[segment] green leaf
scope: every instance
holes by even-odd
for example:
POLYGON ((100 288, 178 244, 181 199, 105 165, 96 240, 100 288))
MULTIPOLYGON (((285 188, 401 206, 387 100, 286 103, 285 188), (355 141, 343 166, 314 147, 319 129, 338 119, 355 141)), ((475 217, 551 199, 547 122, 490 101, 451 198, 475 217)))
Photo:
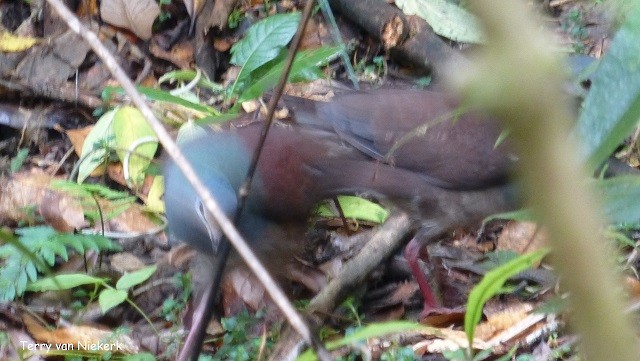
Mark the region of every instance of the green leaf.
MULTIPOLYGON (((392 321, 394 322, 374 323, 361 328, 337 341, 329 342, 326 345, 327 350, 333 350, 346 345, 355 344, 373 338, 380 337, 392 334, 416 331, 433 330, 432 328, 424 326, 414 322, 404 321, 392 321)), ((315 353, 311 350, 307 350, 297 358, 297 361, 308 361, 317 360, 315 353)))
POLYGON ((33 262, 28 262, 25 266, 25 272, 27 275, 29 280, 33 281, 37 280, 38 276, 37 268, 33 262))
MULTIPOLYGON (((89 248, 99 250, 110 249, 117 249, 117 245, 104 237, 98 236, 63 234, 58 233, 50 227, 40 226, 19 229, 15 232, 20 235, 20 240, 0 230, 0 239, 8 243, 0 247, 0 301, 11 301, 14 297, 19 296, 27 289, 27 281, 37 281, 38 272, 44 272, 54 278, 46 262, 53 265, 58 258, 67 258, 67 247, 84 250, 89 248)), ((64 289, 60 284, 54 289, 64 289)), ((58 280, 51 278, 54 283, 58 280)))
POLYGON ((154 131, 146 121, 143 115, 136 107, 126 106, 119 109, 114 115, 112 125, 117 147, 117 154, 125 169, 125 173, 127 181, 131 181, 135 184, 140 184, 144 179, 144 172, 153 158, 158 147, 158 141, 154 131))
POLYGON ((490 298, 499 293, 506 281, 511 277, 529 268, 535 263, 541 260, 549 251, 548 249, 541 249, 521 256, 503 265, 488 272, 481 281, 471 292, 469 296, 465 318, 465 330, 470 345, 472 344, 475 328, 481 318, 484 305, 490 298))
POLYGON ((107 112, 99 118, 93 128, 86 137, 81 150, 81 162, 78 169, 78 183, 82 183, 97 167, 104 163, 107 159, 109 149, 113 149, 114 139, 114 134, 111 125, 115 114, 118 108, 107 112))
MULTIPOLYGON (((352 196, 338 196, 339 203, 346 218, 355 219, 377 223, 381 223, 385 221, 389 214, 388 211, 379 205, 363 198, 352 196)), ((338 215, 326 204, 321 204, 317 209, 316 215, 327 217, 334 217, 338 215)))
MULTIPOLYGON (((138 85, 137 90, 144 95, 148 100, 164 102, 175 104, 200 112, 205 113, 205 115, 218 115, 219 113, 215 108, 200 104, 191 102, 180 97, 172 95, 167 91, 161 89, 139 86, 138 85)), ((103 91, 103 98, 110 96, 111 93, 125 94, 124 90, 120 87, 106 87, 103 91)))
POLYGON ((63 274, 51 277, 43 278, 39 280, 29 283, 27 287, 27 291, 38 292, 64 290, 73 288, 84 285, 90 285, 105 284, 106 279, 91 276, 83 274, 63 274))
POLYGON ((22 166, 29 153, 29 149, 27 148, 20 148, 17 153, 15 157, 11 159, 10 167, 10 171, 13 173, 17 172, 22 166))
POLYGON ((640 176, 621 176, 595 181, 596 186, 603 196, 604 210, 605 214, 611 223, 619 225, 635 225, 640 224, 640 190, 640 176))
POLYGON ((122 303, 127 299, 128 295, 126 291, 107 288, 100 293, 99 298, 99 303, 101 307, 102 313, 105 314, 111 309, 117 306, 122 303))
POLYGON ((52 236, 52 240, 59 242, 61 242, 68 247, 71 247, 79 253, 83 253, 87 250, 104 251, 102 250, 111 251, 118 251, 122 249, 119 245, 108 238, 97 234, 82 234, 60 233, 52 236))
POLYGON ((535 221, 535 217, 531 209, 521 209, 516 211, 506 212, 500 213, 489 216, 484 219, 482 223, 483 225, 491 221, 498 219, 510 220, 519 221, 535 221))
POLYGON ((231 63, 239 66, 248 67, 249 72, 255 70, 260 66, 273 59, 279 54, 280 50, 286 46, 296 32, 301 16, 299 12, 296 13, 278 14, 268 17, 254 24, 247 32, 244 38, 235 44, 231 49, 232 58, 231 63))
POLYGON ((406 15, 416 15, 424 19, 433 29, 435 33, 439 35, 455 41, 469 43, 482 43, 485 39, 479 23, 475 16, 455 3, 445 0, 396 0, 396 4, 406 15))
POLYGON ((630 133, 637 123, 640 115, 640 56, 640 6, 634 6, 627 19, 614 37, 609 49, 601 60, 598 68, 592 79, 591 88, 584 102, 584 108, 580 115, 576 128, 576 133, 579 139, 583 142, 585 155, 588 160, 589 169, 593 171, 601 164, 630 133))
POLYGON ((100 197, 112 200, 117 199, 127 198, 131 197, 130 193, 123 191, 117 191, 100 184, 77 184, 72 182, 61 180, 54 180, 51 184, 52 188, 56 189, 63 190, 75 196, 91 198, 93 201, 92 193, 100 197))
MULTIPOLYGON (((55 238, 55 234, 49 238, 49 243, 48 247, 44 248, 43 251, 45 250, 49 250, 55 255, 59 256, 64 262, 68 261, 67 245, 61 242, 57 242, 55 238)), ((50 264, 51 265, 55 264, 55 257, 50 264)))
POLYGON ((139 284, 144 282, 151 277, 156 270, 158 266, 155 265, 143 268, 134 272, 124 274, 117 282, 116 289, 121 290, 127 290, 132 287, 139 284))
POLYGON ((289 42, 295 33, 301 17, 300 13, 279 14, 268 17, 254 24, 247 32, 244 38, 235 44, 231 49, 232 58, 231 63, 242 67, 231 90, 231 94, 235 93, 238 85, 243 83, 253 71, 257 69, 262 65, 277 57, 280 52, 289 42))
MULTIPOLYGON (((289 79, 294 79, 302 73, 327 63, 339 55, 342 48, 339 46, 332 46, 330 47, 322 47, 317 49, 300 51, 295 58, 289 75, 289 79)), ((272 89, 277 83, 281 75, 284 68, 284 59, 272 67, 258 78, 254 80, 250 86, 244 90, 239 99, 240 102, 256 98, 265 92, 272 89)))

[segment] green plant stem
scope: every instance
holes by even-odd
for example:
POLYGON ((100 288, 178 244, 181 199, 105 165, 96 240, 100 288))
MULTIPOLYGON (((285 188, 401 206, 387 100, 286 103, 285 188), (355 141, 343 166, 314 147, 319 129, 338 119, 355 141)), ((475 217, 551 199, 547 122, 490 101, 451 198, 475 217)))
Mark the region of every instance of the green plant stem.
POLYGON ((340 55, 347 74, 355 89, 360 90, 357 76, 347 53, 347 49, 342 39, 339 29, 328 0, 318 0, 318 3, 325 18, 329 25, 329 30, 335 44, 339 45, 342 49, 340 55))
POLYGON ((507 122, 512 131, 512 140, 520 155, 519 170, 527 199, 549 231, 555 265, 563 281, 562 286, 570 292, 573 314, 572 325, 581 335, 581 350, 586 360, 636 360, 640 354, 639 343, 622 311, 624 306, 620 292, 620 280, 614 271, 613 254, 601 239, 603 221, 593 191, 587 187, 586 174, 577 155, 577 144, 568 136, 572 115, 561 91, 562 74, 559 60, 549 45, 550 36, 535 22, 531 20, 531 14, 521 1, 478 0, 469 4, 481 18, 487 31, 487 44, 477 61, 475 71, 469 78, 474 80, 466 90, 476 103, 489 109, 507 122))

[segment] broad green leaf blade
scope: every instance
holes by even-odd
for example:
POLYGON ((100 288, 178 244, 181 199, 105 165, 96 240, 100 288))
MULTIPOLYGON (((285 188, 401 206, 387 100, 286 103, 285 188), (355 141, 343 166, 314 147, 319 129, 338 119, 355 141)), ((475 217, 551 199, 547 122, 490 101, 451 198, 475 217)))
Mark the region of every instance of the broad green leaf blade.
POLYGON ((139 284, 144 282, 151 277, 156 270, 158 266, 154 265, 152 266, 146 267, 136 271, 129 273, 125 274, 117 281, 116 285, 116 289, 121 290, 127 290, 132 287, 139 284))
POLYGON ((231 49, 232 56, 231 63, 242 67, 230 91, 231 95, 237 92, 238 84, 242 84, 249 76, 256 69, 278 56, 282 50, 289 42, 294 35, 301 17, 299 13, 290 13, 288 14, 277 14, 264 19, 253 25, 242 40, 236 43, 231 49))
POLYGON ((249 73, 277 56, 282 48, 287 45, 295 33, 301 17, 300 13, 289 13, 270 16, 254 24, 247 32, 244 38, 235 44, 231 49, 232 58, 230 63, 246 68, 249 73))
POLYGON ((480 320, 484 304, 492 297, 497 294, 509 278, 529 268, 535 263, 541 260, 549 251, 548 249, 541 249, 536 251, 526 254, 488 272, 477 286, 470 292, 465 315, 465 332, 467 335, 469 344, 472 344, 476 325, 480 320))
POLYGON ((74 196, 77 196, 82 198, 87 197, 92 197, 92 194, 111 200, 131 197, 128 192, 114 190, 100 184, 85 184, 79 185, 68 181, 60 180, 53 180, 51 186, 55 189, 59 189, 69 193, 74 196))
POLYGON ((153 158, 158 146, 158 142, 154 131, 145 120, 143 115, 136 107, 126 106, 121 108, 115 113, 112 124, 118 156, 125 169, 125 173, 127 181, 131 181, 135 184, 140 184, 144 179, 144 173, 153 158))
MULTIPOLYGON (((151 88, 152 87, 136 86, 137 90, 145 96, 149 101, 157 101, 176 104, 203 114, 204 116, 213 115, 218 115, 219 113, 217 109, 209 106, 192 102, 177 96, 172 95, 167 91, 161 89, 151 88)), ((108 100, 113 93, 121 94, 125 94, 124 90, 120 87, 104 87, 102 98, 108 100)))
MULTIPOLYGON (((312 68, 326 64, 340 54, 341 47, 337 46, 323 47, 317 49, 300 51, 296 56, 289 75, 289 79, 294 79, 300 74, 312 68)), ((239 98, 239 102, 241 102, 256 98, 265 92, 272 89, 277 83, 281 75, 284 68, 284 60, 277 64, 253 82, 242 94, 239 98)))
POLYGON ((85 139, 81 152, 81 162, 78 169, 78 183, 82 183, 97 167, 104 163, 108 154, 108 149, 113 147, 115 137, 111 125, 115 114, 118 108, 107 112, 100 117, 85 139))
POLYGON ((602 59, 598 68, 592 79, 592 85, 584 103, 584 108, 578 120, 576 131, 579 140, 583 142, 585 155, 588 162, 589 169, 593 170, 602 163, 629 134, 640 118, 640 50, 640 6, 635 6, 622 26, 614 37, 609 49, 602 59))
POLYGON ((64 290, 73 288, 84 285, 101 284, 105 283, 105 279, 82 274, 63 274, 51 277, 43 278, 34 282, 29 283, 27 287, 28 291, 38 292, 58 290, 64 290))
MULTIPOLYGON (((354 219, 377 223, 382 223, 387 219, 389 212, 379 205, 368 200, 354 196, 339 196, 338 199, 339 202, 345 217, 350 219, 354 219)), ((318 208, 316 214, 320 216, 329 217, 334 217, 338 215, 326 204, 321 204, 318 208)))
POLYGON ((102 291, 99 296, 99 303, 101 307, 103 314, 105 314, 111 309, 117 306, 126 300, 128 295, 126 291, 108 288, 102 291))
POLYGON ((435 33, 442 36, 455 41, 469 43, 482 43, 485 39, 479 23, 474 15, 452 2, 445 0, 395 0, 396 5, 402 9, 405 14, 410 15, 416 15, 424 19, 433 29, 435 33))
POLYGON ((604 209, 605 214, 611 223, 617 225, 636 225, 640 223, 640 176, 621 176, 612 178, 596 181, 596 187, 602 192, 604 209))
POLYGON ((156 176, 153 180, 152 184, 149 190, 145 204, 145 211, 150 212, 156 214, 161 213, 165 213, 164 201, 163 201, 162 197, 164 193, 164 176, 156 176))

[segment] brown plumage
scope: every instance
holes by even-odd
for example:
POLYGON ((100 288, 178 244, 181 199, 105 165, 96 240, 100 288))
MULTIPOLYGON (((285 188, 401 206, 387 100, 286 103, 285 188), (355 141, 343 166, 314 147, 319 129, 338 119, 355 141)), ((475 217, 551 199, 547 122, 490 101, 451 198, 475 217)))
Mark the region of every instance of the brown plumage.
MULTIPOLYGON (((426 232, 444 232, 454 227, 470 225, 495 212, 512 209, 515 202, 512 189, 506 182, 508 170, 513 160, 505 145, 494 147, 500 133, 495 123, 484 117, 473 113, 457 114, 457 103, 441 93, 409 90, 380 90, 368 93, 352 93, 338 96, 326 104, 288 97, 284 101, 292 107, 297 121, 292 124, 274 126, 266 141, 249 198, 238 228, 259 253, 268 254, 290 248, 285 242, 300 241, 286 236, 299 233, 304 227, 312 206, 318 201, 338 194, 353 193, 366 193, 389 200, 408 210, 426 232), (430 124, 426 132, 420 133, 418 127, 430 124)), ((237 206, 235 195, 245 174, 262 125, 254 123, 209 135, 185 145, 183 150, 228 215, 232 217, 237 206)), ((199 202, 192 189, 170 161, 165 168, 166 182, 165 198, 170 230, 175 237, 213 255, 220 233, 216 225, 205 221, 199 202)), ((421 247, 421 239, 415 239, 406 253, 414 271, 418 272, 417 253, 421 247)), ((437 307, 423 274, 418 280, 425 297, 425 308, 437 307)))

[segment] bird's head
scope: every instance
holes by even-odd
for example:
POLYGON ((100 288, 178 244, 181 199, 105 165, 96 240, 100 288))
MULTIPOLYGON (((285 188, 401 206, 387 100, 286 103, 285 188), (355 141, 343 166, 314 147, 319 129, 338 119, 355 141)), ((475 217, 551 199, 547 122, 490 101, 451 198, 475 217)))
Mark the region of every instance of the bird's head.
MULTIPOLYGON (((223 134, 208 134, 187 142, 180 147, 201 180, 211 193, 227 216, 233 218, 238 206, 237 191, 247 170, 249 162, 248 152, 238 138, 229 133, 223 134)), ((165 191, 164 198, 167 218, 172 241, 184 241, 196 249, 208 253, 216 253, 222 234, 220 227, 211 214, 207 211, 191 185, 173 160, 168 160, 164 167, 165 191)))

